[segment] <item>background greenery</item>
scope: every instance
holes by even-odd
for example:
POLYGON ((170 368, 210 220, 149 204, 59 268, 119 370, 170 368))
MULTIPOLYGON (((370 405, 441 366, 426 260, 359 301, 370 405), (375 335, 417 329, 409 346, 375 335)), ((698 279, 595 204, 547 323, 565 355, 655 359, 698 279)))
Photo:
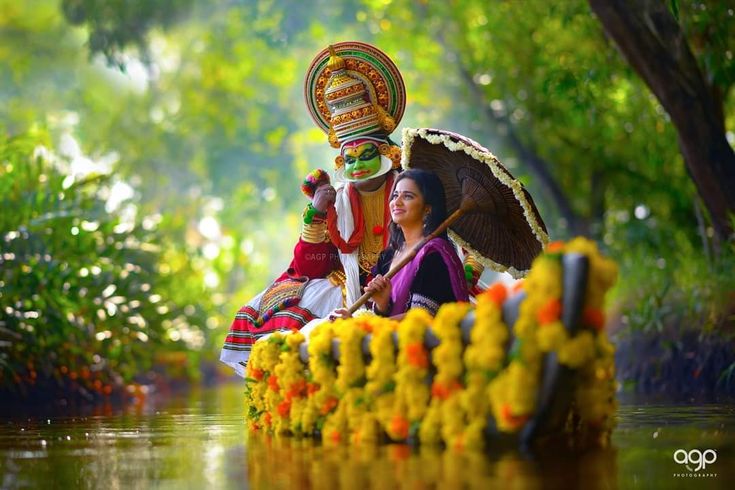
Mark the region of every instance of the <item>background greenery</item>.
MULTIPOLYGON (((409 106, 401 127, 438 126, 467 134, 490 148, 532 192, 555 240, 581 233, 593 236, 622 267, 612 304, 613 326, 623 332, 691 329, 731 336, 735 283, 733 242, 718 240, 678 150, 676 134, 666 113, 608 39, 586 2, 358 0, 342 2, 281 0, 209 2, 202 0, 0 0, 0 389, 21 394, 56 386, 93 395, 145 380, 144 375, 155 364, 168 365, 168 375, 196 376, 200 362, 214 359, 234 311, 284 269, 297 236, 304 199, 297 190, 301 177, 315 167, 331 168, 334 152, 309 119, 301 94, 303 75, 313 55, 332 41, 358 39, 378 45, 394 59, 405 77, 409 106)), ((735 12, 722 1, 671 1, 702 70, 719 90, 730 144, 734 143, 735 107, 730 89, 735 79, 735 12)))

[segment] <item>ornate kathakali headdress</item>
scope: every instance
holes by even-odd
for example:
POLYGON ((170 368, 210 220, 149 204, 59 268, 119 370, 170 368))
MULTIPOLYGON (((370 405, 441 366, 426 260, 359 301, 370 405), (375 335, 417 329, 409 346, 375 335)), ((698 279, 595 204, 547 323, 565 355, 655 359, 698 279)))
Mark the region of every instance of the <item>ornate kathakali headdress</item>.
POLYGON ((335 160, 338 179, 342 176, 344 163, 343 152, 345 147, 358 140, 372 140, 380 149, 382 163, 379 176, 394 168, 400 168, 400 149, 389 141, 388 136, 396 127, 402 118, 405 107, 405 88, 401 75, 393 61, 382 51, 366 43, 351 41, 336 43, 321 51, 313 60, 307 72, 304 89, 307 107, 315 123, 327 134, 331 147, 340 148, 340 155, 335 160))

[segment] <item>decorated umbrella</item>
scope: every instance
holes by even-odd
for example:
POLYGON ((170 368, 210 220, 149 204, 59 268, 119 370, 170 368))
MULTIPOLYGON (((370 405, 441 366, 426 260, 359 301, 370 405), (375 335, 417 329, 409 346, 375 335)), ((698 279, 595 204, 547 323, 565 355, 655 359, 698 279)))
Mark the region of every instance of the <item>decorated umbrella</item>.
POLYGON ((530 269, 532 261, 541 251, 548 239, 545 225, 530 195, 491 152, 476 142, 461 135, 444 130, 424 129, 406 129, 403 134, 403 167, 430 171, 439 177, 445 189, 447 212, 454 217, 449 226, 449 234, 457 243, 476 254, 483 265, 497 271, 506 271, 516 278, 523 276, 530 269))
MULTIPOLYGON (((439 177, 445 190, 447 210, 450 215, 432 234, 422 239, 401 261, 391 268, 385 277, 389 279, 414 257, 424 244, 449 228, 449 235, 457 243, 474 254, 483 265, 497 271, 506 271, 516 278, 521 277, 530 269, 532 262, 548 241, 546 228, 530 195, 521 184, 510 174, 490 151, 471 139, 449 131, 427 128, 407 129, 403 133, 403 150, 402 163, 405 168, 418 168, 432 172, 439 177)), ((370 295, 366 293, 348 310, 353 313, 369 299, 370 295)))

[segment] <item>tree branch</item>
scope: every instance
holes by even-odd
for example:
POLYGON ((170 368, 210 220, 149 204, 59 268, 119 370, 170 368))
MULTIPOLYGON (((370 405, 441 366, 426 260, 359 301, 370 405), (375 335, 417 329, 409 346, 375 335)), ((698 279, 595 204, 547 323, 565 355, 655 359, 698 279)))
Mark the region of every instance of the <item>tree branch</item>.
POLYGON ((712 222, 719 237, 729 239, 732 232, 729 215, 735 212, 735 155, 726 139, 722 119, 722 100, 717 100, 703 75, 678 23, 667 9, 665 2, 658 0, 588 0, 593 11, 628 62, 648 86, 668 113, 677 131, 680 148, 690 174, 712 218, 712 222))

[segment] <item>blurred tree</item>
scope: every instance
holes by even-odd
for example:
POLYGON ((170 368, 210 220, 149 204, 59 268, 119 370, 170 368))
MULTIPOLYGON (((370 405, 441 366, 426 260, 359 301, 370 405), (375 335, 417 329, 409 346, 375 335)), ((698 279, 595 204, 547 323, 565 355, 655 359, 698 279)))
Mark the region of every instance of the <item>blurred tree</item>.
POLYGON ((156 356, 164 351, 188 352, 194 361, 205 344, 208 336, 207 319, 213 308, 202 287, 202 270, 170 246, 158 231, 156 217, 136 217, 133 203, 115 200, 113 175, 90 173, 85 176, 70 173, 69 163, 41 145, 48 138, 40 134, 0 139, 0 238, 2 245, 0 266, 0 390, 34 390, 53 389, 52 383, 77 391, 107 394, 147 372, 156 356))
POLYGON ((677 129, 679 145, 683 154, 690 174, 710 214, 716 233, 723 239, 731 239, 733 231, 731 217, 735 212, 735 153, 725 136, 724 101, 735 80, 735 36, 731 35, 735 27, 735 7, 727 2, 671 0, 670 7, 660 0, 631 1, 627 0, 590 0, 590 4, 606 30, 628 61, 663 105, 677 129), (697 56, 692 52, 687 34, 695 44, 697 56))
POLYGON ((104 55, 108 63, 124 70, 126 63, 123 51, 132 46, 137 48, 143 61, 147 63, 150 59, 147 36, 154 27, 166 28, 180 20, 183 14, 187 13, 195 0, 62 0, 61 5, 65 17, 71 25, 86 25, 89 35, 87 43, 91 57, 99 53, 104 55))
POLYGON ((66 107, 68 100, 66 94, 73 93, 85 71, 85 59, 79 47, 80 39, 76 32, 68 27, 58 13, 58 3, 50 1, 28 2, 16 2, 0 0, 0 128, 12 134, 22 133, 45 118, 46 114, 58 112, 66 107))

